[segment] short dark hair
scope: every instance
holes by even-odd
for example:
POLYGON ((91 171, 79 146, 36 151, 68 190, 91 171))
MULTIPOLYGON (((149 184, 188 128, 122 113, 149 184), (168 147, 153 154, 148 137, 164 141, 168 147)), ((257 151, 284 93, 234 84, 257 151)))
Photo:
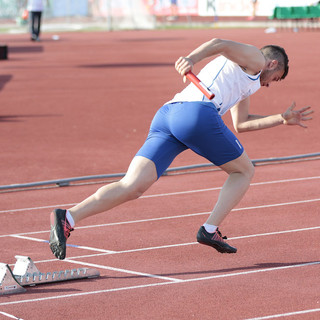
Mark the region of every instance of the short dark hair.
POLYGON ((288 57, 285 51, 282 47, 275 45, 267 45, 260 49, 263 55, 267 58, 272 60, 273 59, 277 60, 279 62, 279 66, 283 68, 284 69, 284 73, 281 79, 283 79, 287 76, 289 69, 289 64, 288 66, 289 61, 288 57))

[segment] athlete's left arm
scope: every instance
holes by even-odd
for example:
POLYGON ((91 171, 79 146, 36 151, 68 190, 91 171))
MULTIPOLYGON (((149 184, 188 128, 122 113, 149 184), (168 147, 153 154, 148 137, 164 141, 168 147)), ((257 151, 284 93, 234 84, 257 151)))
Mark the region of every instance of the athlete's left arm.
POLYGON ((313 119, 309 115, 314 112, 308 107, 304 107, 298 110, 293 110, 296 106, 295 102, 282 114, 269 115, 265 116, 261 115, 254 115, 249 113, 250 97, 248 97, 237 104, 231 109, 231 114, 234 128, 238 133, 269 128, 283 124, 288 125, 298 125, 304 128, 308 127, 301 122, 313 119))
POLYGON ((241 43, 229 40, 214 38, 202 44, 186 56, 182 56, 176 61, 175 66, 176 70, 184 77, 187 72, 192 71, 194 64, 195 64, 207 58, 215 56, 222 55, 242 67, 246 72, 246 73, 254 75, 259 73, 264 68, 266 61, 261 51, 256 46, 241 43))

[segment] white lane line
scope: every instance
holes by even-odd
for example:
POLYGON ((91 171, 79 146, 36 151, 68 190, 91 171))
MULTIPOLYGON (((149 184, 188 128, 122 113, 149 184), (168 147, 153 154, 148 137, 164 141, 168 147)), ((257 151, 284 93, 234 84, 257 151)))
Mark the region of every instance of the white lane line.
POLYGON ((47 243, 49 242, 45 240, 32 237, 23 236, 19 235, 12 235, 9 237, 17 238, 25 240, 28 240, 38 242, 47 242, 47 243))
MULTIPOLYGON (((174 219, 190 217, 210 214, 210 212, 201 212, 199 213, 193 213, 181 215, 153 218, 136 220, 116 222, 96 225, 91 225, 76 227, 76 229, 84 229, 104 227, 118 225, 130 224, 148 222, 165 220, 170 219, 174 219)), ((315 199, 301 200, 290 202, 279 203, 266 205, 261 205, 257 206, 247 207, 236 208, 232 210, 232 212, 250 210, 262 209, 267 208, 294 205, 309 203, 316 202, 320 202, 320 197, 315 199)), ((0 235, 0 238, 11 236, 34 235, 34 234, 49 233, 49 229, 44 231, 33 231, 24 233, 12 234, 0 235)))
MULTIPOLYGON (((223 187, 213 187, 215 188, 210 188, 191 190, 177 192, 148 195, 141 196, 140 199, 147 198, 163 197, 194 193, 206 192, 211 191, 219 190, 223 187)), ((291 182, 304 181, 320 179, 320 176, 311 176, 313 177, 308 177, 288 179, 268 181, 252 183, 251 182, 250 186, 257 186, 269 184, 286 183, 291 182)), ((77 204, 78 203, 71 203, 67 204, 59 204, 47 206, 36 207, 16 209, 6 210, 1 210, 0 213, 5 213, 37 210, 57 208, 73 206, 77 204)))
MULTIPOLYGON (((148 198, 159 197, 177 195, 194 193, 221 190, 222 186, 218 187, 193 190, 185 191, 159 194, 149 195, 142 196, 141 198, 148 198)), ((271 181, 259 182, 251 183, 250 186, 257 186, 269 184, 286 183, 290 182, 305 181, 317 179, 320 179, 320 176, 314 176, 310 177, 296 178, 291 179, 275 180, 271 181)))
POLYGON ((266 316, 258 317, 247 319, 245 320, 261 320, 272 319, 284 317, 299 315, 304 314, 316 312, 320 312, 320 308, 315 308, 317 309, 313 309, 298 311, 288 313, 278 314, 277 314, 266 316))
POLYGON ((20 320, 24 320, 22 318, 18 318, 10 314, 0 311, 0 314, 12 319, 20 320))
POLYGON ((85 246, 81 246, 77 245, 67 244, 67 246, 74 247, 80 249, 92 251, 95 251, 104 253, 109 254, 113 254, 117 252, 115 251, 109 250, 98 248, 85 246))
POLYGON ((184 280, 184 282, 189 282, 198 281, 209 280, 219 278, 223 278, 236 276, 247 275, 251 274, 267 272, 272 271, 276 271, 280 270, 296 268, 310 266, 319 265, 320 261, 316 261, 314 262, 303 263, 297 264, 284 266, 278 267, 274 267, 262 269, 248 271, 233 273, 224 274, 220 275, 212 276, 208 276, 199 278, 191 279, 184 280))
POLYGON ((170 282, 153 283, 151 284, 123 287, 108 289, 78 293, 66 295, 53 296, 42 298, 31 299, 16 301, 6 302, 0 303, 0 306, 4 306, 17 304, 30 303, 44 301, 59 299, 63 299, 82 296, 99 294, 106 293, 121 291, 132 290, 144 288, 169 285, 194 282, 201 281, 205 281, 222 278, 241 276, 252 275, 252 274, 268 272, 289 269, 297 268, 308 267, 320 264, 320 260, 316 262, 313 262, 293 265, 270 268, 261 269, 242 272, 224 274, 220 275, 210 276, 205 277, 182 280, 179 282, 170 281, 170 282))
MULTIPOLYGON (((132 253, 146 251, 179 247, 198 244, 198 242, 188 242, 190 243, 185 243, 166 245, 150 247, 133 249, 118 251, 114 251, 103 249, 83 246, 73 245, 66 245, 68 246, 92 251, 103 252, 100 254, 95 254, 70 257, 70 259, 77 259, 94 257, 107 255, 111 254, 115 254, 132 253)), ((320 229, 320 226, 313 226, 315 227, 310 227, 295 229, 278 231, 258 234, 246 235, 227 238, 230 240, 238 240, 257 237, 270 236, 289 233, 300 232, 315 230, 320 229)), ((32 237, 21 236, 15 235, 11 235, 10 237, 18 238, 37 242, 48 243, 48 241, 32 237)), ((51 259, 47 261, 52 261, 51 259)), ((40 262, 45 262, 44 260, 40 262)))
POLYGON ((68 203, 70 204, 65 204, 53 205, 37 207, 23 208, 17 209, 5 210, 1 210, 0 213, 5 213, 22 212, 27 211, 40 210, 47 209, 58 208, 62 208, 67 206, 67 207, 76 205, 78 203, 68 203))
MULTIPOLYGON (((156 221, 171 219, 183 218, 195 216, 206 215, 212 213, 210 212, 202 212, 198 213, 193 213, 181 215, 153 218, 137 220, 127 221, 116 222, 104 224, 87 226, 77 227, 77 229, 83 229, 101 227, 118 225, 129 224, 156 221)), ((294 205, 308 203, 316 202, 320 201, 320 197, 315 199, 303 200, 297 201, 280 203, 267 205, 254 206, 250 207, 245 207, 232 209, 231 213, 232 212, 250 210, 262 209, 267 208, 277 207, 290 205, 294 205)))
MULTIPOLYGON (((153 250, 164 249, 179 247, 193 245, 198 245, 198 242, 191 242, 187 243, 183 243, 167 245, 158 246, 141 248, 133 249, 118 251, 111 251, 102 249, 92 248, 97 251, 101 250, 104 253, 90 254, 70 257, 64 260, 66 263, 70 258, 70 262, 73 259, 80 259, 98 257, 104 256, 112 254, 118 254, 131 253, 147 251, 153 250)), ((250 238, 265 236, 271 236, 275 235, 282 234, 307 231, 316 230, 320 229, 320 225, 315 227, 311 227, 296 229, 278 231, 266 233, 247 235, 229 238, 229 240, 239 240, 243 239, 250 238)), ((56 262, 56 259, 51 259, 47 260, 35 261, 36 264, 41 263, 56 262)), ((39 241, 41 240, 35 238, 35 241, 39 241)), ((32 238, 28 238, 28 240, 32 240, 32 238)))
MULTIPOLYGON (((115 251, 108 250, 97 248, 90 247, 86 246, 82 246, 78 245, 67 244, 67 246, 92 251, 102 252, 107 253, 115 253, 115 251)), ((17 238, 25 240, 35 241, 36 242, 49 243, 49 241, 47 240, 40 239, 32 237, 23 236, 19 235, 12 235, 9 237, 17 238)))
POLYGON ((101 265, 85 262, 72 260, 70 259, 66 259, 65 261, 79 265, 83 265, 92 267, 97 268, 103 269, 125 273, 146 277, 164 280, 176 282, 180 282, 184 280, 168 277, 167 277, 156 275, 145 273, 133 271, 125 269, 116 268, 107 266, 101 265))
POLYGON ((320 229, 320 226, 315 226, 313 227, 302 228, 296 229, 286 230, 273 232, 257 234, 250 235, 244 236, 232 237, 228 238, 228 240, 232 240, 243 239, 248 238, 265 236, 282 234, 289 233, 305 231, 315 230, 320 229))
MULTIPOLYGON (((308 231, 320 229, 320 225, 315 227, 311 227, 296 229, 280 231, 267 233, 257 234, 248 235, 228 238, 228 240, 239 240, 249 238, 259 237, 266 236, 270 236, 274 235, 290 233, 308 231)), ((110 254, 115 254, 132 253, 146 251, 162 249, 166 249, 170 248, 186 246, 191 245, 196 245, 199 243, 197 242, 191 242, 187 243, 184 243, 167 245, 151 247, 142 248, 126 250, 118 251, 116 251, 110 254)), ((97 255, 92 255, 80 256, 79 258, 87 258, 92 257, 98 256, 102 256, 105 254, 99 254, 97 255)), ((71 257, 71 259, 79 259, 77 258, 79 257, 71 257)))

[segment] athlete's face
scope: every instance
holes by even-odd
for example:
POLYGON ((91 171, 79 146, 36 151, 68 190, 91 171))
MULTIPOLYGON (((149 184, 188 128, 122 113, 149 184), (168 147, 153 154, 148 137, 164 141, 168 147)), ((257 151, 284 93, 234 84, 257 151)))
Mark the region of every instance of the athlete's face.
POLYGON ((276 70, 270 70, 266 69, 261 72, 260 78, 260 82, 261 86, 264 86, 269 87, 271 82, 276 81, 280 81, 282 76, 283 76, 284 71, 282 69, 276 70))
POLYGON ((260 76, 260 82, 261 86, 264 86, 269 87, 272 81, 280 81, 282 76, 283 76, 284 72, 283 68, 278 68, 278 64, 277 63, 275 64, 270 63, 270 64, 266 66, 267 67, 263 69, 260 76))

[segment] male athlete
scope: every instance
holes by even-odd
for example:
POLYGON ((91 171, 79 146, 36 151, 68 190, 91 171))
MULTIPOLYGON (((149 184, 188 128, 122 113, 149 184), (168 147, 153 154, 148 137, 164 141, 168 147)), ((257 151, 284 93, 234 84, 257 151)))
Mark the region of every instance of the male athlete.
POLYGON ((144 144, 133 159, 125 176, 119 181, 102 187, 84 201, 68 210, 56 209, 50 215, 51 224, 50 247, 57 258, 64 259, 66 255, 66 241, 75 224, 85 218, 106 211, 127 201, 140 197, 162 174, 178 154, 189 148, 218 166, 227 173, 228 177, 220 192, 216 205, 204 225, 200 227, 197 236, 198 242, 212 247, 222 253, 234 253, 238 250, 225 242, 218 228, 226 216, 242 198, 247 190, 254 173, 254 167, 236 136, 226 126, 221 117, 230 109, 235 130, 241 132, 263 129, 281 125, 296 125, 307 127, 301 122, 312 119, 310 107, 305 107, 295 111, 295 102, 283 113, 266 116, 256 115, 249 113, 250 95, 256 92, 261 86, 269 87, 270 83, 284 79, 288 72, 288 58, 284 49, 277 46, 266 46, 259 50, 254 46, 227 40, 212 39, 191 52, 187 57, 181 57, 176 61, 175 68, 185 78, 187 72, 191 71, 196 63, 208 57, 218 56, 204 67, 198 75, 199 79, 216 95, 212 100, 208 100, 194 85, 190 84, 157 112, 151 124, 149 134, 144 144))

